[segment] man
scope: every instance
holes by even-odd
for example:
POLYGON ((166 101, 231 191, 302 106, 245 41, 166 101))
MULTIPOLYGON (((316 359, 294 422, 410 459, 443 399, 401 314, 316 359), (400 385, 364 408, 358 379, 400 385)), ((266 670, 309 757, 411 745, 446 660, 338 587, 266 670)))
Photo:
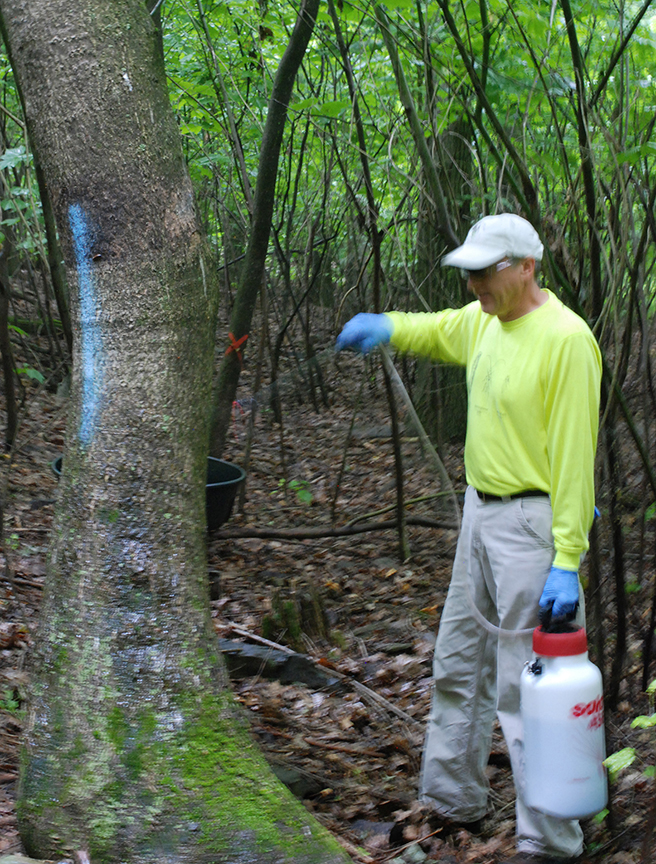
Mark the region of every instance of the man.
MULTIPOLYGON (((352 347, 364 353, 389 340, 395 348, 466 366, 468 399, 465 463, 468 486, 451 582, 436 641, 433 690, 420 783, 420 799, 449 820, 467 823, 480 819, 486 812, 488 786, 486 775, 495 710, 507 742, 517 793, 517 862, 562 862, 581 855, 583 837, 578 821, 557 819, 528 808, 523 799, 523 732, 519 712, 519 676, 531 653, 531 629, 537 625, 539 606, 558 617, 574 613, 580 600, 578 569, 594 514, 594 458, 597 439, 601 362, 599 349, 586 323, 536 282, 544 249, 534 228, 518 215, 504 214, 483 218, 472 227, 463 245, 446 255, 442 264, 463 268, 477 300, 460 309, 448 309, 436 313, 357 315, 347 323, 337 341, 337 349, 352 347), (482 627, 481 614, 496 627, 482 627)), ((577 620, 584 620, 581 604, 577 620)))

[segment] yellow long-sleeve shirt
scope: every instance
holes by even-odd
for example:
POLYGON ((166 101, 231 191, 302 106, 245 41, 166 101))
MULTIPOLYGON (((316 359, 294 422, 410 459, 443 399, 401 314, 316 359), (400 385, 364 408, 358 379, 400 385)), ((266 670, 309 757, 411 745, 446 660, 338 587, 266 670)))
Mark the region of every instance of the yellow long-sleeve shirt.
POLYGON ((465 460, 467 482, 478 490, 497 495, 508 495, 528 489, 540 489, 550 494, 553 513, 552 530, 556 552, 553 565, 573 570, 578 569, 581 555, 588 547, 588 534, 594 513, 594 460, 597 442, 601 361, 599 348, 587 324, 549 292, 548 301, 523 317, 506 323, 482 311, 478 300, 463 307, 434 313, 386 313, 394 325, 391 341, 395 348, 467 367, 468 409, 465 460))

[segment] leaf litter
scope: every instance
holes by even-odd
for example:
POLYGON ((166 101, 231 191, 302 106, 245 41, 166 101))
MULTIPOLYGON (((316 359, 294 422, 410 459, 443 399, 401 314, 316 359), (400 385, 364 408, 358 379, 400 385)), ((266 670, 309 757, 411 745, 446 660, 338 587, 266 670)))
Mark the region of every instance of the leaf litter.
MULTIPOLYGON (((514 792, 506 748, 497 727, 488 772, 491 784, 489 813, 479 830, 469 831, 439 820, 416 800, 424 727, 430 700, 432 647, 449 580, 457 532, 446 528, 407 527, 412 557, 400 562, 395 531, 303 540, 230 537, 230 533, 260 527, 284 529, 331 526, 330 511, 334 502, 337 526, 353 520, 393 518, 394 467, 381 382, 370 366, 351 358, 329 369, 330 405, 316 412, 302 393, 286 394, 283 428, 274 422, 263 398, 255 418, 244 510, 208 538, 208 563, 212 616, 218 637, 241 645, 260 644, 265 650, 302 653, 322 672, 321 684, 267 677, 266 661, 246 676, 232 678, 233 693, 246 710, 255 737, 275 773, 342 842, 354 860, 366 862, 498 862, 514 850, 514 792), (361 374, 370 376, 344 458, 344 449, 361 374), (343 458, 345 467, 338 491, 334 486, 343 458)), ((28 684, 27 662, 37 619, 56 484, 50 464, 62 450, 66 410, 54 394, 32 381, 17 450, 2 468, 5 516, 0 603, 0 855, 21 852, 14 810, 22 711, 28 684)), ((446 523, 454 518, 415 441, 409 434, 403 441, 407 499, 418 499, 407 509, 446 523)), ((606 825, 585 824, 586 840, 601 861, 639 861, 636 827, 621 851, 610 847, 606 825)), ((236 411, 226 459, 242 462, 253 401, 244 395, 245 410, 236 411)), ((652 782, 621 790, 620 806, 644 815, 653 797, 652 782)), ((442 454, 456 489, 465 488, 461 448, 450 444, 442 454)), ((621 710, 612 720, 618 738, 628 722, 621 710)), ((248 394, 249 372, 245 370, 242 390, 248 394)))

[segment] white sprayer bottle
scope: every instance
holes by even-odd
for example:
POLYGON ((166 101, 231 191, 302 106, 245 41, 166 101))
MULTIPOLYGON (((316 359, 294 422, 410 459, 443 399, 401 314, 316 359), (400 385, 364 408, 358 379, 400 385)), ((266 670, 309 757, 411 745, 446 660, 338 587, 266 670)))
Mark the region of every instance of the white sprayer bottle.
POLYGON ((570 819, 586 817, 600 812, 607 804, 607 784, 604 764, 605 752, 602 679, 599 670, 588 660, 586 631, 578 628, 572 632, 550 633, 539 627, 533 633, 534 662, 525 666, 520 679, 521 712, 524 729, 525 799, 528 806, 555 817, 570 819))

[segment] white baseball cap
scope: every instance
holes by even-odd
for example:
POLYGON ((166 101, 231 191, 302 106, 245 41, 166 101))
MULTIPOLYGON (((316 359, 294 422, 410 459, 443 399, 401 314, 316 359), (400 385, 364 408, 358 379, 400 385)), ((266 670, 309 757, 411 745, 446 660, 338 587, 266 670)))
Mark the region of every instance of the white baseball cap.
POLYGON ((544 248, 536 231, 528 221, 516 214, 501 214, 484 217, 472 226, 463 245, 445 255, 441 262, 443 266, 447 265, 472 270, 480 270, 507 257, 521 259, 531 257, 541 262, 544 248))

